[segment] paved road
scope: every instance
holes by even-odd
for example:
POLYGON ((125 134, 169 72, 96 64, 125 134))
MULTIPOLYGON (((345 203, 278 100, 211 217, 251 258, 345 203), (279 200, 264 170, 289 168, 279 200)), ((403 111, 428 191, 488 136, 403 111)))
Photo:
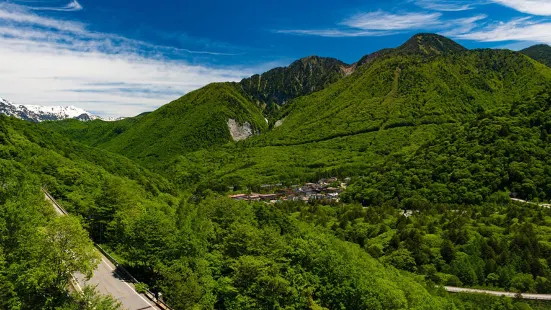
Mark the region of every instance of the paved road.
MULTIPOLYGON (((504 296, 513 298, 518 297, 516 293, 509 292, 495 291, 476 289, 465 288, 453 287, 445 286, 446 291, 453 293, 464 293, 485 294, 497 296, 504 296)), ((522 296, 523 299, 538 300, 546 300, 551 301, 551 295, 545 294, 533 294, 523 293, 522 296)))
POLYGON ((531 202, 524 200, 515 198, 511 198, 512 201, 514 201, 528 204, 535 205, 546 208, 551 208, 551 204, 544 204, 531 202))
POLYGON ((133 310, 144 309, 157 309, 152 302, 148 300, 143 296, 137 293, 131 283, 127 283, 115 273, 115 266, 104 257, 102 255, 102 260, 98 267, 94 272, 93 276, 90 280, 86 282, 84 276, 80 274, 76 274, 75 276, 80 286, 88 285, 97 286, 97 289, 101 294, 114 296, 122 304, 125 309, 133 310))
MULTIPOLYGON (((120 301, 124 309, 131 310, 144 310, 148 309, 153 310, 159 310, 154 304, 145 297, 137 293, 131 283, 128 283, 121 278, 115 271, 115 267, 105 256, 101 255, 102 260, 95 271, 92 277, 89 281, 85 281, 85 277, 80 274, 74 274, 77 282, 77 290, 87 284, 93 286, 97 286, 97 290, 102 294, 106 295, 110 295, 120 301)), ((54 207, 57 213, 62 216, 68 213, 51 197, 45 193, 45 197, 54 207)))

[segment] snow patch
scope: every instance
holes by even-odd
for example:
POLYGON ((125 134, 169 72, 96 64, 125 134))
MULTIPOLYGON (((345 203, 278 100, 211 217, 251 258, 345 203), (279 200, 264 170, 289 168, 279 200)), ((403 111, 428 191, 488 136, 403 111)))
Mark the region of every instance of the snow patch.
POLYGON ((48 106, 28 105, 24 105, 28 110, 36 114, 50 116, 51 118, 58 119, 77 118, 81 118, 86 119, 86 115, 90 120, 98 119, 98 117, 91 114, 83 109, 72 106, 48 106))
POLYGON ((70 119, 76 119, 82 121, 89 121, 99 119, 101 118, 82 109, 72 106, 49 106, 27 105, 17 105, 5 99, 0 98, 0 114, 3 114, 21 119, 34 122, 51 121, 70 119))
POLYGON ((244 140, 254 135, 254 132, 250 123, 246 122, 242 125, 239 124, 236 120, 232 119, 228 119, 228 122, 227 122, 230 133, 234 141, 239 141, 244 140))

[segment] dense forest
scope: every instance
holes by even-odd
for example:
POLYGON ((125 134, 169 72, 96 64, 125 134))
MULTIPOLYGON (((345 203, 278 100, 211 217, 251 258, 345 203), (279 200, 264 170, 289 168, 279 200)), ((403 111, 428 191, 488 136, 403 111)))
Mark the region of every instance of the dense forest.
POLYGON ((0 115, 0 309, 117 309, 115 301, 85 287, 85 294, 66 293, 72 272, 91 273, 99 261, 92 242, 102 245, 150 290, 161 294, 174 309, 549 309, 549 303, 485 296, 446 293, 442 285, 551 294, 551 210, 537 205, 551 200, 551 163, 548 158, 551 129, 551 69, 521 54, 502 50, 467 50, 451 40, 422 33, 400 47, 373 54, 350 66, 334 60, 312 57, 242 82, 213 84, 182 97, 156 111, 116 122, 88 122, 68 121, 33 124, 0 115), (352 178, 338 202, 282 202, 274 203, 235 201, 226 197, 230 193, 247 193, 269 184, 288 186, 331 176, 352 178), (235 143, 228 130, 228 118, 251 125, 257 136, 235 143), (58 218, 40 193, 43 185, 73 216, 58 218), (274 81, 275 85, 258 85, 264 78, 274 81), (511 196, 536 203, 511 202, 511 196), (287 76, 298 76, 297 83, 287 83, 287 76), (69 252, 62 244, 73 245, 69 252))
MULTIPOLYGON (((88 297, 69 297, 62 290, 71 271, 91 272, 96 258, 85 256, 64 273, 65 279, 52 279, 52 286, 39 282, 21 286, 21 280, 43 279, 43 274, 56 272, 44 257, 54 253, 39 250, 41 233, 64 231, 80 245, 79 252, 86 253, 92 245, 81 227, 87 228, 91 237, 117 255, 132 272, 153 290, 162 292, 168 302, 177 309, 256 309, 260 308, 281 309, 404 309, 475 309, 480 302, 486 303, 489 309, 530 307, 524 302, 488 297, 481 300, 472 301, 469 296, 451 296, 432 288, 437 276, 446 282, 445 269, 437 269, 433 278, 416 277, 407 272, 397 271, 404 266, 394 260, 376 256, 372 246, 367 246, 345 233, 296 215, 296 210, 257 203, 236 202, 205 191, 202 195, 173 195, 173 190, 163 179, 137 167, 122 157, 76 144, 32 124, 1 117, 2 134, 3 191, 3 230, 18 233, 21 237, 7 234, 2 245, 7 269, 1 273, 6 278, 8 307, 26 309, 41 308, 78 307, 82 299, 93 300, 106 309, 115 308, 111 300, 96 296, 91 290, 88 297), (45 182, 66 208, 80 217, 55 219, 52 210, 40 197, 39 185, 45 182), (34 231, 38 239, 24 240, 34 235, 28 231, 34 231), (150 174, 148 179, 139 177, 150 174)), ((422 275, 424 269, 410 269, 422 275)), ((459 244, 454 253, 460 258, 459 244)), ((341 207, 332 207, 336 215, 341 207)), ((545 305, 531 304, 536 309, 545 305)), ((310 218, 318 213, 312 209, 310 218)))
POLYGON ((6 125, 6 118, 0 117, 0 189, 0 309, 91 309, 106 310, 117 309, 117 304, 111 297, 98 295, 93 287, 84 287, 84 294, 67 295, 67 288, 73 273, 78 272, 90 276, 99 260, 88 234, 77 217, 69 217, 57 218, 53 209, 45 200, 40 191, 40 180, 31 167, 14 160, 12 156, 21 156, 30 157, 32 153, 22 153, 20 149, 5 147, 10 144, 8 135, 12 134, 6 125))
POLYGON ((331 230, 341 239, 356 243, 372 256, 387 264, 403 270, 424 275, 427 281, 437 284, 455 286, 482 287, 492 289, 539 293, 551 293, 551 287, 549 263, 551 247, 550 239, 551 209, 523 203, 511 203, 506 198, 501 201, 475 206, 427 203, 413 206, 406 210, 398 209, 390 202, 380 206, 363 207, 359 205, 336 206, 316 204, 285 203, 277 206, 302 220, 331 230))

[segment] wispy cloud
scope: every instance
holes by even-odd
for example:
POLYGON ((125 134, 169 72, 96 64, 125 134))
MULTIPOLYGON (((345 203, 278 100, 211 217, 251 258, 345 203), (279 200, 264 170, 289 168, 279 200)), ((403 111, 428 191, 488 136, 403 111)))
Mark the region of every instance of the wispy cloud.
POLYGON ((405 30, 427 28, 431 28, 441 24, 440 17, 443 15, 439 13, 415 13, 394 14, 382 11, 376 11, 378 12, 360 13, 346 19, 339 24, 356 29, 369 30, 388 31, 405 30))
POLYGON ((40 11, 59 11, 64 12, 79 11, 83 9, 83 6, 76 0, 72 0, 68 3, 66 2, 70 0, 12 0, 11 2, 15 3, 19 5, 23 6, 28 9, 40 11))
POLYGON ((432 28, 441 24, 440 17, 443 16, 439 13, 412 13, 394 14, 378 10, 380 11, 356 14, 338 23, 338 28, 322 29, 305 29, 277 30, 276 33, 286 34, 303 35, 330 37, 368 37, 392 35, 405 30, 414 30, 432 28))
POLYGON ((470 32, 474 29, 479 28, 480 26, 479 22, 483 20, 487 19, 487 15, 482 14, 471 17, 463 18, 452 20, 447 30, 439 32, 445 36, 454 37, 458 35, 470 32))
POLYGON ((28 8, 30 8, 34 10, 53 11, 66 11, 64 12, 77 11, 82 10, 83 8, 80 3, 76 0, 72 0, 70 3, 63 6, 58 7, 46 6, 42 7, 38 7, 34 6, 28 8))
POLYGON ((516 18, 508 22, 501 22, 493 24, 470 31, 456 34, 454 37, 460 39, 472 40, 482 42, 524 41, 537 42, 542 43, 551 44, 551 22, 547 21, 538 21, 531 17, 516 18))
POLYGON ((283 34, 289 34, 310 36, 333 37, 367 37, 386 36, 394 33, 387 31, 367 31, 348 29, 343 30, 335 29, 318 29, 320 30, 312 29, 297 29, 293 30, 279 30, 275 32, 283 34))
POLYGON ((471 10, 480 5, 487 4, 488 2, 484 0, 474 1, 476 0, 410 0, 417 5, 425 9, 437 11, 448 12, 455 12, 471 10))
POLYGON ((338 24, 339 28, 321 29, 278 30, 277 33, 287 34, 329 37, 371 37, 392 35, 408 31, 429 31, 452 34, 466 32, 478 27, 477 23, 488 16, 481 14, 466 18, 452 19, 443 19, 443 14, 438 12, 423 13, 421 12, 408 12, 399 14, 380 11, 364 13, 354 15, 344 20, 338 24))
POLYGON ((62 102, 76 105, 86 109, 100 112, 103 116, 128 116, 154 109, 190 91, 215 81, 236 81, 255 72, 257 68, 219 67, 192 64, 187 60, 195 54, 206 54, 217 57, 225 54, 220 52, 196 51, 156 45, 111 34, 90 31, 86 25, 82 23, 40 16, 21 6, 2 3, 0 8, 0 95, 20 104, 58 105, 62 102))
POLYGON ((551 1, 547 0, 493 0, 493 2, 506 6, 521 12, 533 15, 544 16, 551 16, 551 1))

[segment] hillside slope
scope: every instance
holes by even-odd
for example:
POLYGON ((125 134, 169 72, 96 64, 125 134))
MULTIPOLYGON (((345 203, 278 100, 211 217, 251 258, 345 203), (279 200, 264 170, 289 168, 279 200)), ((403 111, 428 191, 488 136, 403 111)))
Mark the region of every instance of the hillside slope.
POLYGON ((520 51, 520 53, 524 54, 530 57, 535 60, 540 62, 550 67, 551 67, 551 47, 548 45, 540 44, 542 45, 536 45, 520 51))
POLYGON ((340 79, 353 71, 352 67, 336 59, 314 56, 310 56, 296 61, 287 67, 276 68, 262 74, 257 74, 243 80, 239 83, 245 93, 254 101, 261 105, 265 105, 268 110, 277 109, 274 105, 282 105, 297 97, 303 96, 322 89, 340 79))
POLYGON ((190 93, 160 108, 154 112, 116 122, 92 122, 88 124, 83 124, 72 122, 50 123, 45 126, 62 132, 70 137, 94 146, 100 147, 138 161, 150 167, 157 166, 159 162, 176 155, 191 151, 227 143, 239 138, 239 130, 232 135, 230 127, 243 129, 241 133, 258 134, 267 130, 267 123, 258 107, 245 98, 234 83, 215 83, 190 93))
POLYGON ((508 109, 514 102, 531 97, 549 85, 551 78, 551 70, 517 53, 503 50, 474 50, 427 58, 417 54, 401 56, 383 57, 361 67, 351 76, 338 82, 319 92, 295 100, 281 115, 281 126, 261 137, 264 145, 285 145, 318 141, 355 134, 398 127, 461 122, 471 119, 480 111, 498 109, 508 109))
MULTIPOLYGON (((283 182, 298 184, 302 181, 315 181, 322 177, 337 175, 345 176, 362 175, 395 157, 408 159, 414 156, 418 148, 449 130, 471 122, 488 113, 507 113, 516 106, 537 96, 549 88, 551 77, 550 69, 518 53, 502 50, 480 50, 470 51, 453 49, 443 54, 428 55, 424 53, 392 55, 397 50, 387 51, 371 59, 349 76, 316 93, 297 98, 282 110, 277 127, 264 134, 246 141, 239 147, 230 146, 220 149, 203 150, 178 157, 167 165, 166 171, 181 187, 201 183, 200 188, 214 188, 224 191, 230 186, 240 188, 252 184, 275 184, 283 182)), ((407 50, 417 50, 409 46, 407 50)))
MULTIPOLYGON (((38 195, 22 201, 38 204, 34 206, 21 206, 33 211, 32 217, 17 212, 16 202, 30 192, 38 193, 39 185, 46 183, 56 198, 72 213, 79 215, 94 239, 117 253, 133 272, 153 289, 160 291, 175 309, 250 309, 283 307, 301 309, 320 307, 332 308, 439 309, 452 305, 445 297, 434 296, 410 274, 404 274, 377 261, 356 245, 338 239, 328 232, 299 221, 287 214, 262 203, 249 204, 212 196, 206 197, 198 204, 186 199, 179 200, 170 193, 170 187, 162 177, 154 175, 123 157, 75 143, 33 124, 0 115, 0 171, 5 171, 0 176, 0 232, 18 239, 0 238, 0 278, 1 296, 9 298, 8 303, 22 301, 30 308, 43 308, 40 303, 44 296, 50 297, 48 305, 57 304, 51 293, 32 278, 37 271, 33 265, 20 266, 21 262, 36 262, 24 256, 30 245, 24 240, 34 241, 28 233, 43 224, 39 213, 50 214, 38 195), (17 225, 33 219, 21 231, 17 225), (8 251, 4 261, 3 248, 8 251), (24 193, 19 185, 24 184, 24 193)), ((7 305, 2 298, 0 305, 7 305)))
MULTIPOLYGON (((421 145, 439 132, 477 118, 479 114, 489 111, 508 110, 517 103, 534 96, 550 86, 551 69, 518 53, 504 50, 467 50, 451 40, 438 35, 418 34, 396 49, 388 49, 366 56, 355 65, 354 72, 310 94, 292 99, 272 115, 277 117, 269 131, 260 109, 238 84, 213 84, 192 93, 149 114, 113 123, 93 122, 85 124, 73 122, 50 123, 46 125, 80 141, 124 155, 173 178, 181 185, 195 187, 200 181, 204 186, 225 189, 229 186, 288 180, 294 182, 337 171, 343 174, 361 173, 369 162, 382 160, 390 154, 401 153, 409 156, 421 145), (238 143, 226 143, 232 141, 227 122, 231 118, 240 123, 249 122, 259 135, 238 143)), ((332 61, 338 67, 342 63, 332 61)))

